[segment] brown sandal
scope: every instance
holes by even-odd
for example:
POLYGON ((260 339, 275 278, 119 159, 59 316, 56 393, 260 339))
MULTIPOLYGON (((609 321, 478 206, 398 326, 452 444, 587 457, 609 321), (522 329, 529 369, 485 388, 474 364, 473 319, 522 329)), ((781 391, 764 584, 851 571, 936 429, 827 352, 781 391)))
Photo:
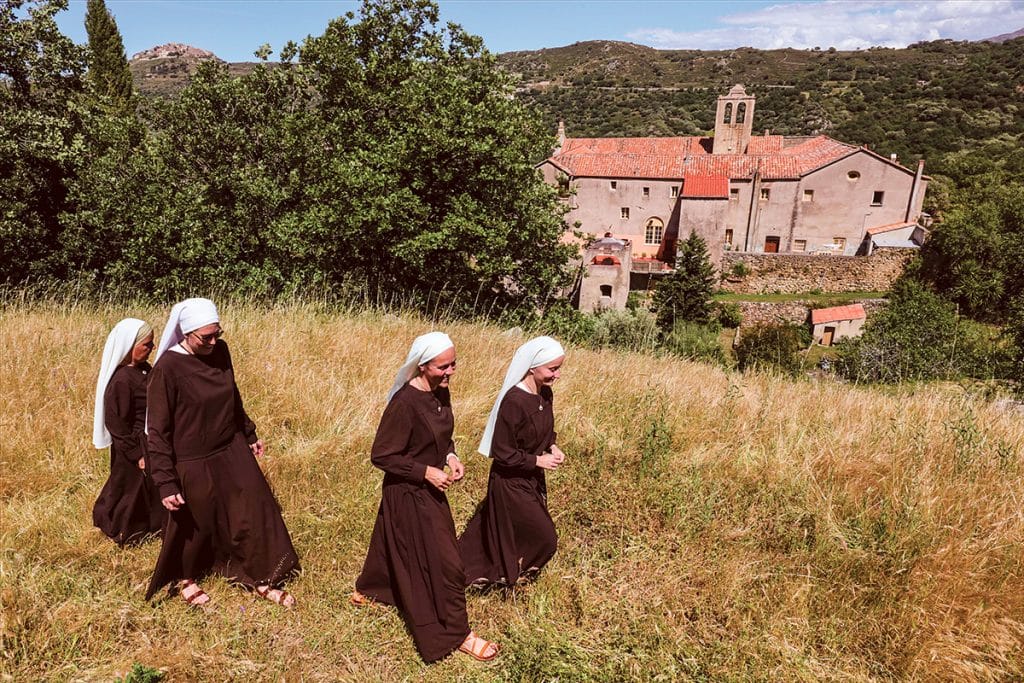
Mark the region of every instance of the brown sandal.
POLYGON ((366 596, 357 590, 354 590, 351 594, 349 600, 350 604, 356 607, 363 607, 372 606, 377 603, 373 599, 366 596))
POLYGON ((462 652, 470 656, 479 661, 490 661, 497 657, 500 651, 500 646, 496 643, 484 639, 478 636, 475 632, 471 631, 458 649, 462 652), (487 654, 489 647, 491 650, 490 654, 487 654))
POLYGON ((178 589, 182 598, 190 607, 203 608, 211 601, 209 597, 193 580, 186 579, 179 582, 178 589), (190 586, 195 586, 196 590, 186 597, 185 590, 190 586), (204 596, 208 597, 205 601, 199 602, 204 596))
POLYGON ((262 589, 258 586, 254 588, 254 592, 260 597, 285 608, 292 608, 295 604, 295 599, 285 590, 275 588, 269 585, 265 585, 262 589), (272 592, 271 591, 276 591, 276 598, 272 592))

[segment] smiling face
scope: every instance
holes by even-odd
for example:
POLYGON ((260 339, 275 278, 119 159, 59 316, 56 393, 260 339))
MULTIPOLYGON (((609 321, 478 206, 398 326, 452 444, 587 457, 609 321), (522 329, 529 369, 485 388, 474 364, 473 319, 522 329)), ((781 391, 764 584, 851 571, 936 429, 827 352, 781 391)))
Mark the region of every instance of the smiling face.
POLYGON ((551 387, 560 376, 560 371, 565 359, 564 355, 546 364, 529 369, 528 376, 533 378, 536 387, 545 386, 551 387))
POLYGON ((151 333, 132 348, 129 364, 134 366, 146 361, 150 355, 154 347, 154 335, 151 333))
POLYGON ((191 351, 196 355, 209 355, 213 350, 217 341, 223 333, 219 323, 212 323, 185 334, 185 341, 191 351))
POLYGON ((456 356, 454 348, 449 348, 423 365, 419 365, 420 376, 425 380, 431 391, 439 387, 448 388, 450 378, 456 369, 456 356))

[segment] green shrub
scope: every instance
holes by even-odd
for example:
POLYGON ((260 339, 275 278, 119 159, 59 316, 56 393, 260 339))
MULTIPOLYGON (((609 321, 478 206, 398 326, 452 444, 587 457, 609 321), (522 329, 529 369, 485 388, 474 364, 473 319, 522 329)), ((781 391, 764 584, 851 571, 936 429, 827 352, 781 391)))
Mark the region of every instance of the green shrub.
POLYGON ((596 347, 611 347, 637 351, 648 351, 657 348, 659 340, 659 333, 655 318, 651 313, 643 310, 630 311, 608 310, 595 316, 592 344, 596 347))
POLYGON ((717 302, 715 305, 715 317, 720 325, 725 328, 738 328, 742 322, 742 314, 739 304, 732 302, 717 302))
POLYGON ((671 354, 690 360, 703 361, 723 365, 727 365, 727 358, 719 338, 719 328, 714 325, 701 325, 680 320, 664 340, 661 346, 671 354))
POLYGON ((798 372, 800 365, 798 353, 806 344, 807 334, 803 327, 790 323, 760 324, 743 331, 740 341, 735 349, 739 367, 742 371, 749 368, 764 369, 777 369, 792 373, 798 372))
POLYGON ((567 300, 558 300, 546 309, 540 320, 535 326, 539 332, 552 336, 566 343, 582 345, 589 345, 594 335, 596 320, 594 316, 585 314, 576 309, 567 300))

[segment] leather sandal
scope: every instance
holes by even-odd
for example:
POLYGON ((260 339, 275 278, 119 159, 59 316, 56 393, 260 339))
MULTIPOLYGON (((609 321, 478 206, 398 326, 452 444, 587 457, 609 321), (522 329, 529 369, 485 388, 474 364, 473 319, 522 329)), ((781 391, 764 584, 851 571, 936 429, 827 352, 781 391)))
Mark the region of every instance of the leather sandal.
POLYGON ((191 580, 185 579, 180 582, 178 586, 179 593, 184 601, 191 607, 202 608, 209 604, 211 600, 198 584, 191 580), (192 585, 197 589, 186 596, 186 589, 192 585), (208 597, 205 601, 199 602, 204 596, 208 597))
POLYGON ((285 608, 292 608, 295 604, 295 599, 285 590, 275 588, 269 585, 261 587, 258 586, 254 588, 254 592, 260 597, 285 608))
POLYGON ((356 607, 364 607, 373 605, 375 601, 361 593, 357 590, 353 590, 350 596, 349 601, 350 604, 356 607))
POLYGON ((470 656, 479 661, 490 661, 496 658, 500 651, 500 646, 496 643, 484 639, 478 636, 475 632, 471 631, 458 649, 462 652, 470 656))

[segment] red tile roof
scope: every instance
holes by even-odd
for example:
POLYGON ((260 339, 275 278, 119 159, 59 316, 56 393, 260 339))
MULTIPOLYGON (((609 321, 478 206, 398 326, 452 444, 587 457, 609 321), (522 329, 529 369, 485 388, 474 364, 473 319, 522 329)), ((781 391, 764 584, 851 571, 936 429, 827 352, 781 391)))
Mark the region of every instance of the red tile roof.
POLYGON ((764 179, 794 179, 858 151, 857 147, 822 136, 803 138, 787 138, 769 135, 751 137, 746 154, 711 154, 711 138, 692 137, 638 138, 566 138, 562 148, 549 160, 577 177, 690 179, 697 176, 717 176, 733 179, 750 179, 757 170, 764 179))
POLYGON ((722 198, 727 199, 729 195, 729 180, 727 176, 704 175, 691 175, 687 174, 684 179, 681 196, 687 198, 722 198))
POLYGON ((900 222, 869 228, 866 230, 867 234, 872 236, 878 234, 896 230, 916 226, 916 223, 912 222, 900 222))
POLYGON ((849 320, 862 319, 866 318, 866 313, 862 304, 855 304, 812 310, 811 315, 812 325, 849 320))

